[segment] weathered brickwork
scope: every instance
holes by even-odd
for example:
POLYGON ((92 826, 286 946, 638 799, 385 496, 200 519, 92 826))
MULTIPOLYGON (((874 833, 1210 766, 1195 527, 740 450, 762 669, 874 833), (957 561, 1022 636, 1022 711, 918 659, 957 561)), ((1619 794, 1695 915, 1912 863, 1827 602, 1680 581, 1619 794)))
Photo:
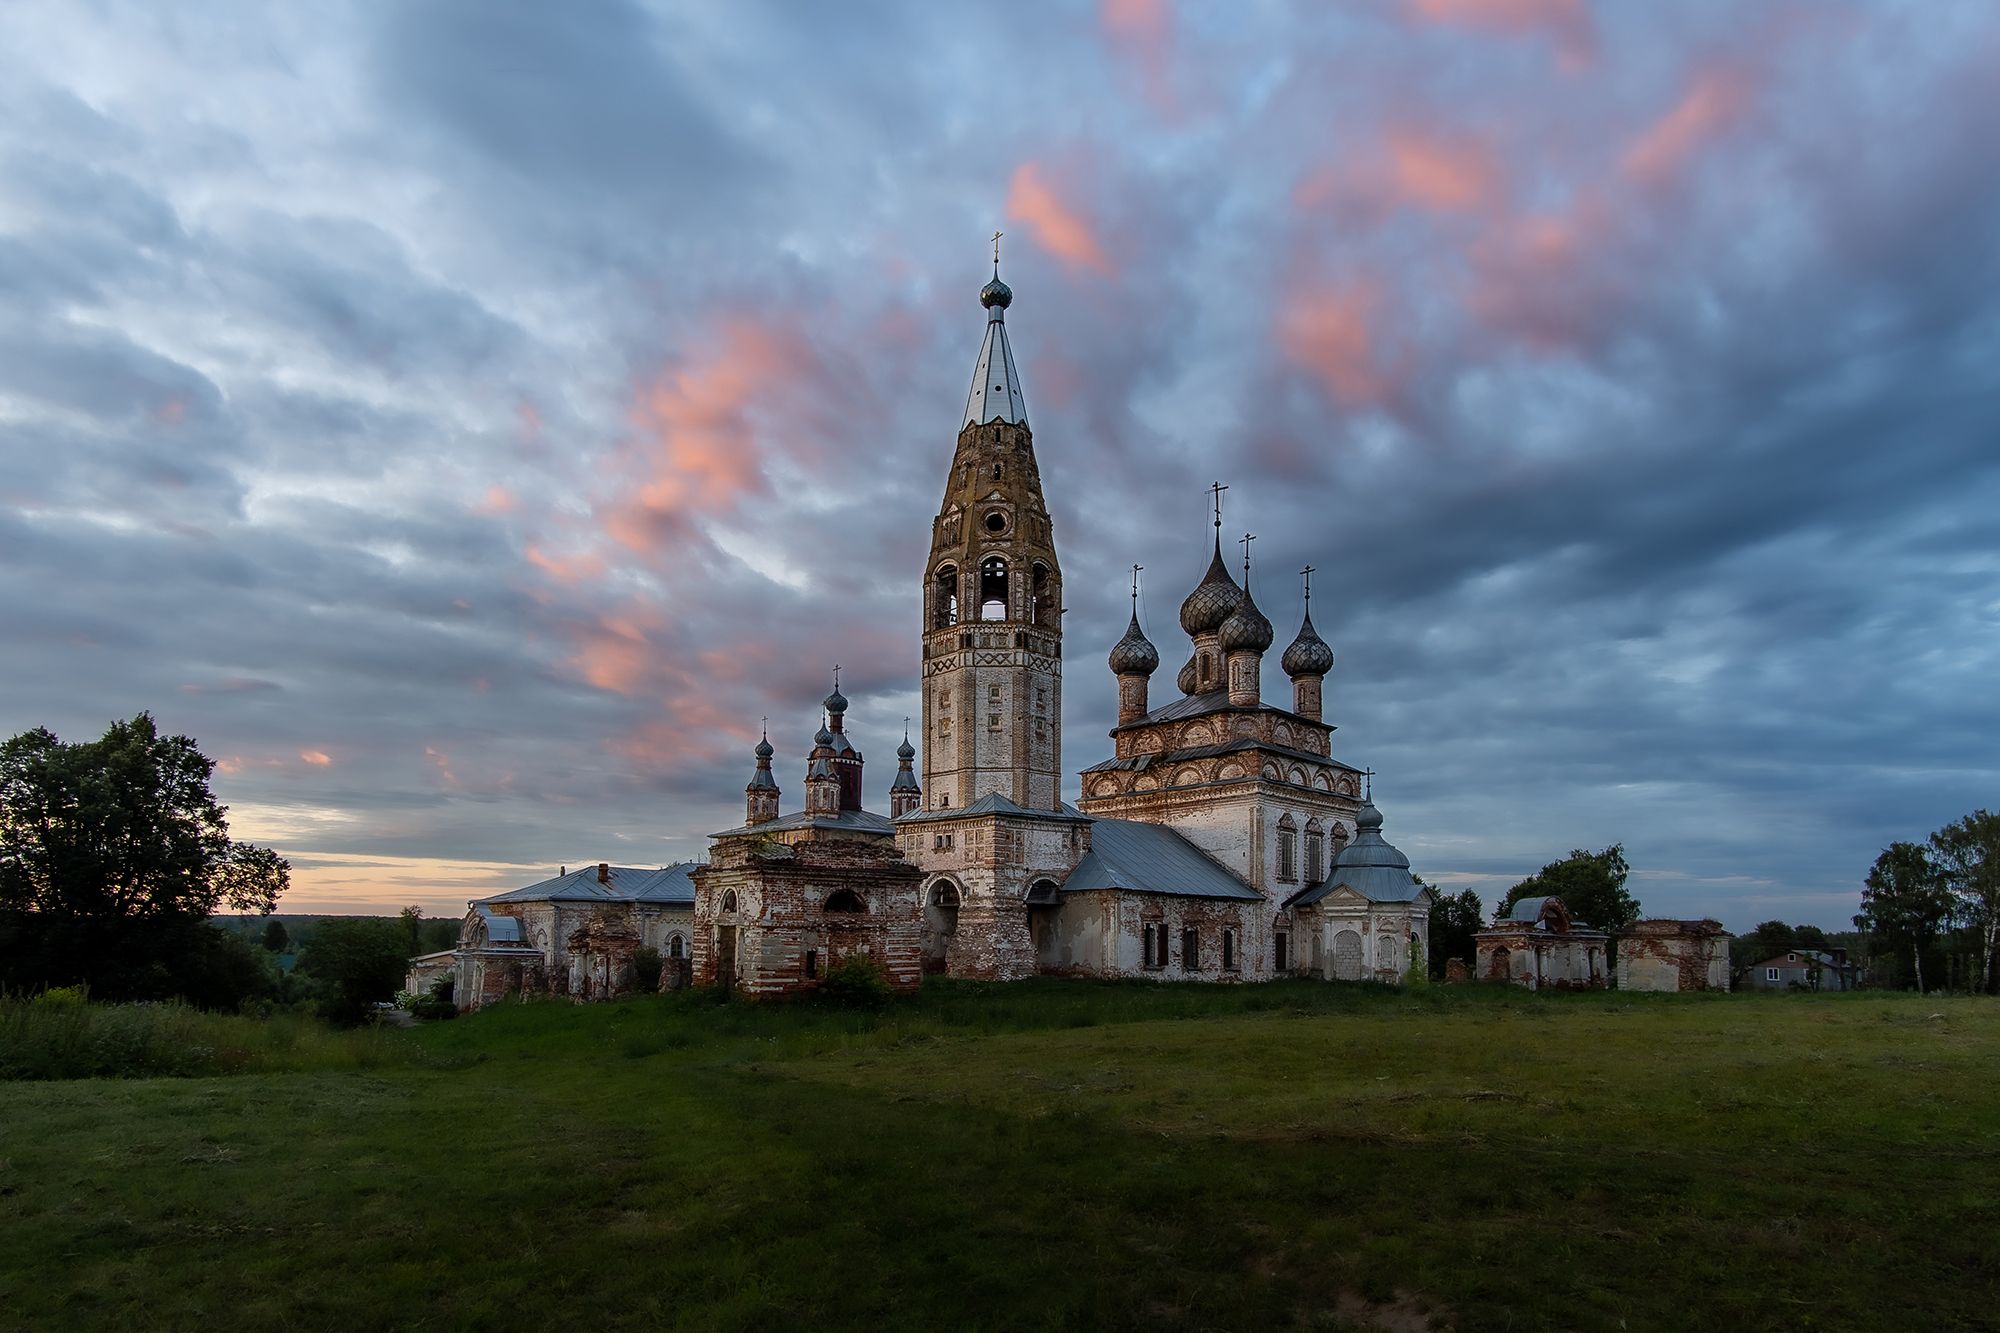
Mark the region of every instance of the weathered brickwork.
POLYGON ((1505 982, 1533 989, 1598 989, 1608 986, 1609 935, 1573 922, 1558 899, 1548 898, 1519 904, 1534 914, 1502 919, 1476 935, 1475 973, 1478 980, 1505 982))
POLYGON ((881 964, 894 988, 915 989, 921 982, 920 871, 899 854, 892 835, 805 826, 764 835, 749 832, 717 838, 709 864, 695 871, 693 980, 697 985, 720 985, 752 999, 815 991, 830 966, 851 954, 869 954, 881 964))
POLYGON ((1649 919, 1635 923, 1618 934, 1616 971, 1620 990, 1684 992, 1731 989, 1727 931, 1714 919, 1692 920, 1649 919))
POLYGON ((580 1000, 610 998, 631 990, 630 957, 641 946, 652 947, 665 959, 685 958, 692 943, 693 914, 690 908, 644 903, 616 905, 530 901, 481 904, 467 914, 461 928, 461 943, 454 955, 454 998, 461 1009, 474 1009, 512 994, 553 994, 580 1000), (519 942, 494 940, 491 922, 497 916, 519 923, 519 942))

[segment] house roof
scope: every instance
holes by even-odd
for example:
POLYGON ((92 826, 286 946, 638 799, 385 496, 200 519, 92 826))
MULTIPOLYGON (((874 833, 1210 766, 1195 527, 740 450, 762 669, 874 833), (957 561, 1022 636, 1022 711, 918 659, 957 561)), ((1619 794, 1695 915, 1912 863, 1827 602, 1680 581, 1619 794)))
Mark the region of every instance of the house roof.
POLYGON ((1294 895, 1284 904, 1288 907, 1308 907, 1321 901, 1336 890, 1347 887, 1372 903, 1413 902, 1428 891, 1410 874, 1408 858, 1381 836, 1381 815, 1371 801, 1364 801, 1358 816, 1356 836, 1339 854, 1325 879, 1294 895))
MULTIPOLYGON (((608 867, 605 883, 598 882, 599 868, 592 864, 525 887, 477 900, 475 907, 482 904, 540 902, 654 903, 692 907, 694 898, 691 874, 696 865, 690 861, 662 868, 608 867)), ((495 916, 488 919, 495 924, 508 918, 495 916)))
POLYGON ((1813 963, 1830 968, 1857 968, 1858 966, 1852 959, 1842 962, 1829 952, 1817 950, 1795 949, 1749 965, 1751 967, 1805 967, 1813 963))
POLYGON ((1063 892, 1115 890, 1176 896, 1261 902, 1257 891, 1171 828, 1128 820, 1099 818, 1092 821, 1091 848, 1063 882, 1063 892))

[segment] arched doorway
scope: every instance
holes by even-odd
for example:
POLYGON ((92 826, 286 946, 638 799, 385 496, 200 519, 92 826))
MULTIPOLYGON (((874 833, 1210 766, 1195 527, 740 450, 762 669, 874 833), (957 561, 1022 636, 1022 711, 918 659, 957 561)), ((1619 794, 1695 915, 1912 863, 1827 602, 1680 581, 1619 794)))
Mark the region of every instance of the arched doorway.
POLYGON ((962 889, 950 878, 939 878, 926 889, 924 899, 921 947, 921 970, 927 974, 940 974, 946 970, 950 944, 957 930, 959 912, 962 902, 962 889))

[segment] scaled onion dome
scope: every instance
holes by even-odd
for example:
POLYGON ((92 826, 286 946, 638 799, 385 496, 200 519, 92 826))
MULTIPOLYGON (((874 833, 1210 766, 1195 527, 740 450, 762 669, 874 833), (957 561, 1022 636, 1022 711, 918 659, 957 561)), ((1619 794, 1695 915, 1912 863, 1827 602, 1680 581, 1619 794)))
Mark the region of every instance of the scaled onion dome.
POLYGON ((1334 663, 1334 651, 1317 635, 1308 611, 1296 638, 1285 651, 1281 659, 1281 667, 1288 676, 1293 678, 1324 676, 1330 671, 1334 663))
POLYGON ((981 288, 979 295, 981 305, 989 309, 997 307, 1003 311, 1011 305, 1012 297, 1011 288, 999 279, 996 272, 995 277, 981 288))
POLYGON ((909 761, 914 759, 916 755, 915 749, 906 736, 898 746, 896 752, 897 757, 903 761, 909 761))
POLYGON ((1177 686, 1184 695, 1195 695, 1197 687, 1196 659, 1192 658, 1178 671, 1176 680, 1177 686))
POLYGON ((1160 659, 1156 647, 1145 637, 1134 612, 1124 636, 1113 646, 1108 658, 1110 670, 1116 675, 1140 675, 1149 676, 1158 668, 1160 659))
POLYGON ((1198 637, 1217 630, 1242 598, 1242 593, 1231 577, 1222 559, 1218 545, 1210 566, 1200 583, 1184 602, 1180 614, 1180 622, 1184 631, 1191 636, 1198 637))
POLYGON ((823 700, 823 706, 829 714, 836 715, 844 714, 848 707, 849 702, 845 696, 840 693, 838 686, 835 686, 832 692, 823 700))
POLYGON ((1248 650, 1261 653, 1269 649, 1275 639, 1272 625, 1256 606, 1247 588, 1242 594, 1237 605, 1222 622, 1218 635, 1219 646, 1225 653, 1242 650, 1248 650))
POLYGON ((753 753, 760 760, 769 760, 776 752, 767 737, 760 740, 754 748, 753 753))
POLYGON ((815 753, 819 750, 830 749, 833 742, 833 734, 829 728, 823 724, 814 737, 815 745, 815 753))

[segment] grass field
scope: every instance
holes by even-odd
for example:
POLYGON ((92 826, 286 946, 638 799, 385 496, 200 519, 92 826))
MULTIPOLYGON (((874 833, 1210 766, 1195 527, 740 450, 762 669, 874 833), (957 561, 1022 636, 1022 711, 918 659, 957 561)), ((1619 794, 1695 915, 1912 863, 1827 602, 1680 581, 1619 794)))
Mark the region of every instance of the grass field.
POLYGON ((876 1014, 717 1005, 684 995, 597 1006, 511 1005, 387 1039, 397 1056, 334 1069, 314 1044, 289 1072, 264 1056, 230 1077, 0 1083, 0 1326, 30 1328, 1222 1328, 1992 1329, 2000 1316, 2000 1003, 1918 996, 1540 996, 1467 987, 1408 992, 1291 982, 1231 989, 1038 981, 1006 987, 944 985, 876 1014))

